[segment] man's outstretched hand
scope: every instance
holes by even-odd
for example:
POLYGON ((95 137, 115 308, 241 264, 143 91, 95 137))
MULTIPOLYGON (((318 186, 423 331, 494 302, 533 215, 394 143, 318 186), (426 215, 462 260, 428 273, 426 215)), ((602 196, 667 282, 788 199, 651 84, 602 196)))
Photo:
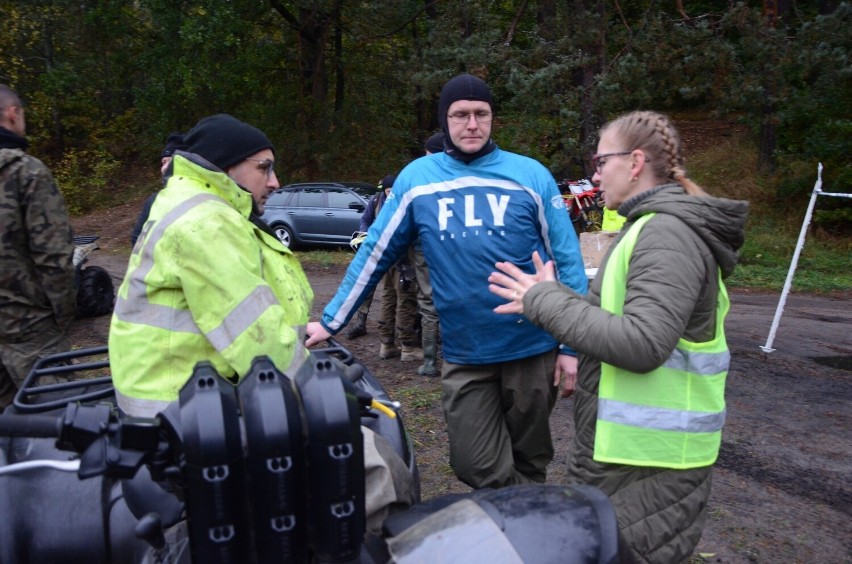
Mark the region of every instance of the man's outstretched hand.
POLYGON ((308 322, 306 329, 307 338, 304 345, 309 348, 319 343, 327 340, 331 335, 320 322, 308 322))

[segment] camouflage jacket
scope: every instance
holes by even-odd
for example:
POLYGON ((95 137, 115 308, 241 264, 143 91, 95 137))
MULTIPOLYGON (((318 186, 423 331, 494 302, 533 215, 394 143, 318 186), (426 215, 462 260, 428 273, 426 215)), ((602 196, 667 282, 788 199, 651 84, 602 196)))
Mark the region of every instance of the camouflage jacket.
POLYGON ((4 128, 0 128, 0 342, 22 342, 53 322, 61 331, 67 329, 75 313, 75 271, 72 263, 73 249, 72 233, 64 199, 57 187, 50 171, 42 162, 24 152, 22 143, 15 144, 16 140, 24 141, 4 128))

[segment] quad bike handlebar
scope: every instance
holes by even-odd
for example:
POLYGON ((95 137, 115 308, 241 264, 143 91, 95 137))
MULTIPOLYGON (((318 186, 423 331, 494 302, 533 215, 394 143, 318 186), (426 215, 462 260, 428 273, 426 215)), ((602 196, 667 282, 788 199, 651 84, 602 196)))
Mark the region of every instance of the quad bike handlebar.
POLYGON ((58 438, 60 434, 61 419, 53 416, 41 415, 30 415, 26 416, 10 415, 0 415, 0 435, 11 437, 27 437, 50 438, 58 438))

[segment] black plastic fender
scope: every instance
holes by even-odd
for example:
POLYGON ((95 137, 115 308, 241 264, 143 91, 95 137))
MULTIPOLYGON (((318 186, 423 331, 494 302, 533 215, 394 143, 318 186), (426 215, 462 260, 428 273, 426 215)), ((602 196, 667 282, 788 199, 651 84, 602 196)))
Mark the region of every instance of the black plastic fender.
POLYGON ((619 561, 618 529, 614 512, 606 495, 598 489, 587 486, 522 485, 493 490, 479 490, 471 494, 446 497, 419 504, 407 512, 391 516, 386 522, 387 543, 392 562, 436 562, 451 563, 482 562, 561 564, 582 563, 612 564, 619 561))

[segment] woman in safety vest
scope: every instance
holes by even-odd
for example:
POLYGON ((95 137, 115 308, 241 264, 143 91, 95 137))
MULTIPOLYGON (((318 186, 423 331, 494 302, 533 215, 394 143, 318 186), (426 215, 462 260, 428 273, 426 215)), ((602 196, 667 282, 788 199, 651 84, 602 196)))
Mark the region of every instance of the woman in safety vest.
POLYGON ((666 115, 645 111, 626 114, 604 126, 593 162, 607 208, 628 218, 585 297, 554 281, 553 268, 535 255, 536 275, 526 274, 510 263, 497 263, 498 270, 489 277, 491 291, 511 302, 496 308, 497 313, 524 313, 530 320, 579 352, 578 379, 563 384, 563 396, 575 391, 575 435, 568 463, 568 480, 601 487, 612 499, 622 535, 639 562, 673 563, 688 560, 699 540, 704 526, 713 465, 718 454, 725 415, 724 387, 729 361, 723 323, 730 303, 722 280, 733 271, 744 236, 748 203, 711 197, 685 176, 679 136, 666 115))

